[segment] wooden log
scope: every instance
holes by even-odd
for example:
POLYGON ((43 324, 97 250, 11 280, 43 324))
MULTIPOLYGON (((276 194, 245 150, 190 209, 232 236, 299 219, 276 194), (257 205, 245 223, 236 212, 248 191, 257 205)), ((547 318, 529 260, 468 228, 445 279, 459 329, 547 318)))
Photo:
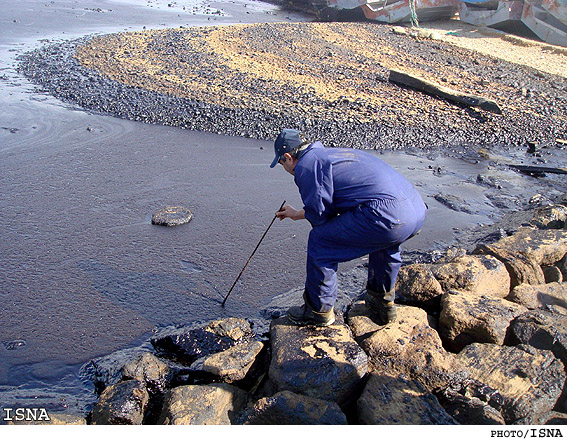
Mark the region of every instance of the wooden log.
POLYGON ((498 114, 503 114, 497 103, 483 97, 467 94, 442 86, 433 83, 422 78, 399 71, 391 70, 390 72, 389 81, 419 90, 429 94, 434 95, 471 107, 477 107, 498 114))
POLYGON ((517 170, 522 173, 532 175, 542 175, 546 173, 563 174, 567 174, 567 169, 563 168, 557 168, 536 166, 522 165, 510 165, 508 166, 517 170))

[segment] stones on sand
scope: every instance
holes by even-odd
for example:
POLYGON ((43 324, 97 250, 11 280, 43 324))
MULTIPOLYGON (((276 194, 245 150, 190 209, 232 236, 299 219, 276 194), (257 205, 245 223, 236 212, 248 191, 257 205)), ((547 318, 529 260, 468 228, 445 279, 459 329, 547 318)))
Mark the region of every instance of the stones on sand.
POLYGON ((40 48, 19 58, 18 71, 60 99, 91 110, 133 120, 229 135, 271 140, 282 127, 299 127, 310 139, 325 135, 328 145, 365 148, 376 140, 386 149, 399 149, 411 145, 417 148, 466 148, 497 143, 520 146, 533 137, 535 127, 538 133, 559 134, 563 129, 563 89, 553 76, 537 71, 540 81, 521 66, 457 49, 445 42, 416 40, 392 34, 388 27, 378 29, 370 23, 266 23, 233 27, 226 26, 162 30, 143 33, 125 33, 63 42, 40 48), (473 110, 464 114, 461 107, 387 82, 386 76, 393 65, 401 67, 420 63, 431 67, 428 79, 467 76, 492 91, 486 96, 495 99, 507 91, 511 83, 529 81, 531 93, 527 107, 525 97, 508 93, 506 98, 513 102, 502 116, 495 117, 488 112, 473 110), (329 50, 327 32, 343 36, 329 50), (531 107, 544 109, 546 118, 534 114, 531 107), (354 66, 350 61, 354 52, 358 54, 354 66), (405 110, 410 106, 416 111, 415 116, 405 110), (382 59, 378 62, 374 55, 379 52, 382 59), (356 92, 365 91, 361 100, 356 92), (318 86, 325 79, 323 90, 318 86))

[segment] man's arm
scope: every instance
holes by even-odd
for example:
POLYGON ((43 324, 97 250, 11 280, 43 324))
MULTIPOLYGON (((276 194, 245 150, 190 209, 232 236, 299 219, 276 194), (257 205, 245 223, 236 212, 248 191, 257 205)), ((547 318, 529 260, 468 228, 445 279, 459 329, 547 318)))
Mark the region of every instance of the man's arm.
POLYGON ((304 216, 310 222, 312 226, 317 226, 323 224, 336 215, 333 206, 333 184, 331 168, 329 164, 325 165, 318 161, 311 163, 309 168, 304 167, 298 172, 296 168, 295 181, 300 193, 304 206, 304 216))
POLYGON ((276 217, 281 220, 286 219, 284 218, 289 218, 295 221, 296 220, 305 219, 305 213, 304 209, 298 210, 289 205, 287 205, 282 208, 282 210, 275 213, 276 217))

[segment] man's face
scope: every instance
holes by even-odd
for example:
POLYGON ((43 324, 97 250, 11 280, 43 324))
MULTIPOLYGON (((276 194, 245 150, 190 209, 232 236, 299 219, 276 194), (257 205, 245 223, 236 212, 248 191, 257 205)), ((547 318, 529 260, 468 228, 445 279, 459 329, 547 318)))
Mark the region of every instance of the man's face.
POLYGON ((294 171, 297 160, 292 157, 289 153, 286 153, 280 158, 279 163, 283 166, 286 171, 292 175, 294 175, 294 171))

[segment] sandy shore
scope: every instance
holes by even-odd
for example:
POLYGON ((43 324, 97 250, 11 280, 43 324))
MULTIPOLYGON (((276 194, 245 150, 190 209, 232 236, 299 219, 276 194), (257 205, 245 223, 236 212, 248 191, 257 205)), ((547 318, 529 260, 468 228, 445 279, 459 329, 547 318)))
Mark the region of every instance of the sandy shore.
POLYGON ((455 46, 472 50, 482 54, 497 58, 516 64, 527 66, 549 74, 567 77, 567 48, 556 46, 510 34, 486 27, 479 27, 455 20, 424 23, 422 29, 425 33, 429 32, 434 33, 436 37, 455 46))

